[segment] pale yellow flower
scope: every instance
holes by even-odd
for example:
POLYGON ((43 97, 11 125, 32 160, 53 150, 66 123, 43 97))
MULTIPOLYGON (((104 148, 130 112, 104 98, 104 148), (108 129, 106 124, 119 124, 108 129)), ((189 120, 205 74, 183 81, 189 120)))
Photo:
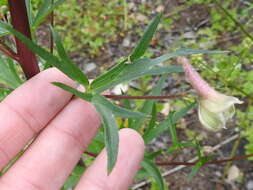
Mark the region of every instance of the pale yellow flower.
POLYGON ((199 96, 198 115, 200 121, 202 125, 206 128, 210 130, 216 131, 225 128, 227 120, 231 119, 235 113, 235 109, 234 104, 240 104, 244 103, 235 97, 228 96, 218 92, 211 87, 209 85, 206 81, 204 81, 191 65, 187 59, 183 57, 178 58, 178 62, 182 64, 187 78, 193 87, 197 92, 199 96))

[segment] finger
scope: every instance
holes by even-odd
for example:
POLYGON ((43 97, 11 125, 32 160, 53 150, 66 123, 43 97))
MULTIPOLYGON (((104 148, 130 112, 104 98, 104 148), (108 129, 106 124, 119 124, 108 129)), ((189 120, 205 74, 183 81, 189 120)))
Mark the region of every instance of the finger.
POLYGON ((75 190, 127 190, 132 182, 135 175, 139 168, 142 159, 144 154, 144 144, 143 140, 139 134, 135 131, 131 129, 122 129, 120 132, 119 153, 115 167, 112 171, 108 177, 107 172, 107 160, 106 151, 104 150, 100 154, 92 165, 85 173, 81 179, 75 190))
POLYGON ((22 85, 9 95, 5 100, 0 103, 0 116, 1 120, 0 141, 0 170, 7 164, 10 159, 14 157, 31 138, 37 133, 68 103, 72 96, 71 94, 51 84, 51 82, 58 81, 67 84, 71 86, 75 86, 74 82, 65 75, 53 67, 40 73, 22 85))
POLYGON ((71 171, 77 163, 80 158, 82 153, 89 143, 96 132, 100 124, 99 117, 93 105, 80 99, 75 98, 56 116, 38 137, 32 145, 7 173, 0 179, 0 189, 4 189, 8 190, 13 189, 22 189, 36 190, 40 189, 53 190, 59 189, 64 183, 71 171))

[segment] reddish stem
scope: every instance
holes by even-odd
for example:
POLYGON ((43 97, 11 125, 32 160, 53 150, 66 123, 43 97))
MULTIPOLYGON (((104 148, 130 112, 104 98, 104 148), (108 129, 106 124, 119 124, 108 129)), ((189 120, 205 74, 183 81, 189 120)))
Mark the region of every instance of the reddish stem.
MULTIPOLYGON (((10 13, 11 15, 13 28, 20 32, 27 37, 31 39, 31 35, 27 12, 25 1, 26 0, 8 0, 9 4, 10 13)), ((17 53, 19 57, 19 62, 27 78, 28 79, 40 72, 37 60, 35 54, 24 44, 17 38, 15 37, 17 52, 17 53)))
POLYGON ((19 58, 18 54, 14 52, 14 51, 1 41, 0 42, 0 51, 5 54, 5 55, 10 57, 18 62, 19 62, 19 58))
POLYGON ((112 99, 159 99, 157 100, 162 99, 169 99, 173 98, 182 97, 186 95, 186 93, 183 93, 179 94, 172 95, 156 96, 135 96, 119 95, 103 95, 106 97, 112 99))
POLYGON ((97 157, 98 155, 94 153, 86 151, 85 154, 86 154, 92 157, 97 157))
MULTIPOLYGON (((253 154, 249 154, 249 155, 238 156, 236 157, 220 160, 215 160, 206 162, 204 165, 213 164, 218 164, 226 162, 228 162, 232 161, 245 159, 253 156, 253 154)), ((190 166, 194 165, 199 161, 194 161, 196 162, 156 162, 156 165, 160 166, 164 166, 173 165, 173 166, 180 165, 185 165, 190 166)))

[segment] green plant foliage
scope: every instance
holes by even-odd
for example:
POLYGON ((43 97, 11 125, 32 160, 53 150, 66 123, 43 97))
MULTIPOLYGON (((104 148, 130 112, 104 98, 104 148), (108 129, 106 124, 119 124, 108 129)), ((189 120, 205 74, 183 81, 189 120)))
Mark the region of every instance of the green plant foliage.
POLYGON ((71 188, 75 187, 75 186, 78 182, 80 178, 84 171, 84 167, 76 166, 67 180, 64 185, 63 190, 67 190, 71 188))
MULTIPOLYGON (((85 86, 89 84, 89 82, 87 78, 77 66, 71 63, 67 60, 60 60, 55 56, 51 54, 47 51, 39 46, 23 35, 15 30, 9 25, 3 22, 0 22, 0 27, 4 28, 16 36, 34 52, 49 63, 51 64, 60 70, 74 80, 78 81, 79 83, 84 85, 85 86)), ((58 53, 62 55, 64 50, 60 43, 60 42, 56 34, 55 33, 55 38, 57 45, 57 50, 62 52, 58 53)))
POLYGON ((158 14, 151 22, 144 33, 141 39, 137 45, 136 47, 131 54, 129 58, 131 62, 141 57, 145 52, 149 45, 149 44, 153 37, 154 33, 155 33, 159 23, 162 15, 160 14, 158 14))
POLYGON ((120 108, 120 107, 112 103, 108 100, 102 96, 98 94, 95 94, 92 99, 93 102, 100 102, 100 104, 106 107, 116 116, 124 118, 140 118, 145 117, 145 114, 138 112, 133 112, 129 110, 124 108, 120 108))
POLYGON ((84 53, 86 53, 90 56, 99 55, 100 51, 104 44, 117 39, 119 36, 115 34, 116 30, 119 33, 123 32, 124 28, 123 24, 124 18, 124 6, 122 0, 107 0, 103 1, 97 0, 91 0, 83 1, 69 0, 60 6, 55 12, 56 18, 55 17, 56 29, 59 31, 65 36, 64 43, 67 50, 72 52, 77 51, 84 53))
POLYGON ((8 0, 0 0, 0 6, 3 6, 8 4, 7 1, 8 0))
MULTIPOLYGON (((219 90, 244 98, 247 103, 245 107, 246 113, 237 110, 239 128, 250 143, 245 147, 248 153, 253 153, 253 118, 252 113, 253 89, 252 85, 253 79, 253 73, 250 68, 253 60, 252 50, 253 44, 251 37, 244 37, 235 45, 224 48, 218 44, 218 39, 223 38, 225 33, 236 35, 245 29, 246 31, 249 27, 239 30, 237 25, 238 19, 246 20, 253 6, 249 6, 247 10, 241 11, 236 8, 230 9, 232 0, 227 1, 221 6, 229 12, 225 13, 216 7, 210 7, 210 28, 204 27, 199 29, 196 34, 198 38, 192 42, 180 42, 180 47, 174 47, 167 51, 169 53, 153 58, 146 58, 157 55, 153 52, 146 52, 149 44, 153 37, 161 19, 161 14, 157 15, 148 26, 140 40, 130 55, 123 58, 113 67, 96 78, 93 82, 89 83, 88 79, 67 55, 67 51, 71 52, 79 50, 92 56, 99 54, 103 45, 112 40, 118 40, 124 33, 122 28, 127 29, 133 22, 121 24, 128 20, 127 9, 127 1, 117 0, 106 1, 88 0, 84 2, 71 0, 67 1, 61 0, 55 1, 49 0, 32 2, 32 0, 26 0, 28 15, 32 31, 36 34, 36 30, 44 21, 48 21, 47 17, 54 9, 56 29, 61 32, 64 37, 62 42, 57 33, 52 29, 56 49, 55 56, 14 30, 10 25, 0 22, 0 37, 12 33, 17 37, 45 61, 47 65, 51 65, 56 67, 74 80, 85 87, 85 93, 64 84, 55 82, 53 84, 81 98, 94 104, 102 119, 103 127, 86 150, 98 154, 106 146, 108 158, 107 172, 111 172, 117 160, 119 138, 117 129, 126 127, 133 128, 143 135, 145 143, 149 143, 164 132, 168 132, 171 136, 172 146, 168 148, 154 152, 146 152, 144 161, 142 163, 142 169, 139 173, 140 180, 152 176, 152 189, 164 189, 164 183, 160 172, 153 162, 156 157, 184 148, 191 147, 198 151, 199 160, 193 168, 188 177, 192 179, 209 158, 201 155, 199 144, 194 141, 185 142, 180 140, 177 133, 177 122, 196 106, 196 102, 190 101, 185 101, 182 109, 174 109, 180 111, 171 111, 165 120, 161 121, 158 116, 162 106, 157 100, 134 101, 130 100, 125 100, 119 104, 114 104, 99 93, 123 83, 138 79, 139 91, 129 90, 130 95, 141 95, 145 94, 154 95, 161 95, 166 80, 170 74, 183 72, 182 66, 163 65, 164 62, 179 56, 191 56, 191 60, 195 66, 200 67, 203 76, 216 85, 219 90), (161 75, 160 80, 154 85, 150 85, 152 75, 161 75), (230 51, 216 51, 202 50, 204 46, 207 49, 225 49, 230 51), (206 54, 215 54, 207 58, 210 64, 206 63, 206 54), (181 47, 189 47, 193 49, 182 49, 181 47), (231 53, 225 57, 224 53, 231 53), (119 32, 117 36, 114 31, 119 32), (36 6, 36 11, 32 10, 36 6)), ((13 61, 0 59, 0 81, 4 86, 0 90, 0 100, 22 83, 13 61)), ((72 188, 77 183, 84 168, 77 166, 64 186, 65 189, 72 188)), ((209 6, 212 0, 192 0, 185 3, 190 6, 197 3, 209 6)), ((181 17, 177 15, 176 17, 165 19, 162 26, 169 30, 174 19, 181 17)), ((137 7, 144 13, 148 10, 143 4, 137 7)), ((142 33, 142 29, 133 28, 133 32, 142 33)), ((250 22, 244 25, 249 26, 250 22)))
POLYGON ((46 18, 46 16, 47 16, 58 6, 64 3, 65 0, 58 0, 53 3, 53 1, 51 0, 43 0, 41 4, 38 9, 38 11, 35 17, 31 17, 31 14, 29 14, 30 16, 31 21, 30 21, 33 32, 46 18))
POLYGON ((156 165, 151 162, 150 160, 146 159, 145 158, 142 162, 142 164, 141 164, 144 169, 148 172, 150 176, 154 178, 154 179, 158 185, 160 190, 164 190, 164 184, 163 179, 159 170, 156 166, 156 165))
POLYGON ((13 60, 9 59, 10 58, 4 59, 1 55, 0 57, 0 85, 1 83, 3 84, 7 87, 13 89, 14 89, 21 85, 22 83, 22 81, 18 75, 17 71, 13 62, 13 60))
POLYGON ((112 113, 108 108, 103 105, 103 102, 100 102, 100 99, 96 99, 94 100, 93 101, 93 105, 94 104, 97 110, 101 115, 103 123, 105 134, 105 142, 107 153, 108 159, 107 168, 108 172, 111 172, 117 160, 118 150, 119 137, 118 136, 118 127, 115 118, 114 118, 112 113))

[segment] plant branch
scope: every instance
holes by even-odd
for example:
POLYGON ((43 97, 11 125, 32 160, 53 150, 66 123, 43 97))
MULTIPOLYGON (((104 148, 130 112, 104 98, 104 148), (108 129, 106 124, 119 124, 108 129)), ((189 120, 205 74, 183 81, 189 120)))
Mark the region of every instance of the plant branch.
MULTIPOLYGON (((31 39, 30 25, 29 24, 26 7, 25 0, 8 0, 9 4, 10 13, 11 15, 13 28, 20 32, 27 37, 31 39)), ((27 78, 28 79, 40 72, 37 60, 35 54, 24 44, 17 38, 15 37, 17 52, 17 53, 19 57, 19 62, 27 78)))
POLYGON ((171 95, 157 96, 135 96, 119 95, 103 95, 106 97, 112 99, 118 99, 116 100, 123 99, 153 99, 157 100, 164 99, 170 99, 175 98, 182 97, 186 95, 186 93, 182 93, 180 94, 171 95))
MULTIPOLYGON (((50 51, 53 55, 54 47, 54 41, 52 31, 50 33, 50 51)), ((54 26, 54 11, 52 11, 50 15, 50 22, 52 29, 54 26)), ((52 2, 50 3, 54 4, 54 0, 52 0, 52 2)))
MULTIPOLYGON (((245 159, 253 156, 253 154, 247 154, 249 155, 244 155, 230 158, 219 160, 215 160, 206 162, 204 165, 215 164, 219 164, 227 162, 231 162, 232 161, 245 159)), ((156 162, 156 165, 160 166, 164 166, 173 165, 173 166, 180 165, 191 166, 196 164, 199 160, 192 162, 156 162)))
POLYGON ((1 41, 0 42, 0 51, 6 55, 6 56, 10 57, 18 62, 19 62, 19 58, 18 54, 14 52, 14 51, 1 41))

